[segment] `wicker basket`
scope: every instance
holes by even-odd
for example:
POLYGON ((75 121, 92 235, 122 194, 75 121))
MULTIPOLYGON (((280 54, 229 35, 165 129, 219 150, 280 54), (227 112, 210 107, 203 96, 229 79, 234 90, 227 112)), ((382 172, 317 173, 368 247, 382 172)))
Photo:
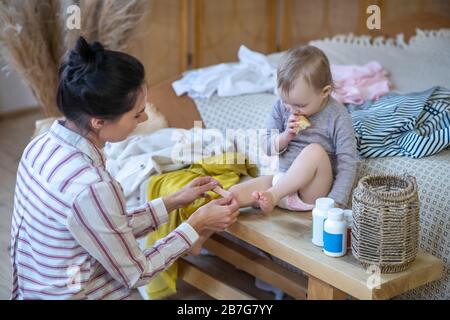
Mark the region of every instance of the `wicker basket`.
POLYGON ((362 178, 353 193, 352 207, 353 213, 352 240, 352 253, 366 269, 370 264, 379 267, 382 273, 395 273, 407 269, 414 260, 418 252, 419 236, 419 204, 417 183, 414 177, 405 175, 400 176, 383 175, 385 176, 367 176, 362 178))

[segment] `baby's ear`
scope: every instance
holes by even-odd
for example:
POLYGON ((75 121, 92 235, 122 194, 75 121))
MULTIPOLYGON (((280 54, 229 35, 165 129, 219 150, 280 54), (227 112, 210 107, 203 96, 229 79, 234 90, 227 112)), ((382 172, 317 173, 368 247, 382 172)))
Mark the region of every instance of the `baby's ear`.
POLYGON ((322 90, 322 94, 325 98, 326 97, 331 94, 332 88, 332 86, 330 85, 325 86, 322 90))

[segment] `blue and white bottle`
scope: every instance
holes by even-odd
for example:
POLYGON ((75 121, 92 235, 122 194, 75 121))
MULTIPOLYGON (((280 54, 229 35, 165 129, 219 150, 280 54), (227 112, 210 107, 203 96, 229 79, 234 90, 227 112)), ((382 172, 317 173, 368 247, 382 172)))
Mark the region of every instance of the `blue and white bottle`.
POLYGON ((333 208, 328 211, 328 216, 324 223, 323 242, 324 243, 323 250, 324 253, 329 256, 336 257, 345 256, 347 249, 347 224, 344 218, 344 213, 342 209, 338 208, 333 208))

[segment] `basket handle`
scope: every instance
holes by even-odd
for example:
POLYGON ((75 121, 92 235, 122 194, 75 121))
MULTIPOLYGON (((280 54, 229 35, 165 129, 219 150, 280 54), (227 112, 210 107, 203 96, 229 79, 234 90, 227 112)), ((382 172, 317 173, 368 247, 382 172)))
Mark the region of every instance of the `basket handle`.
MULTIPOLYGON (((415 177, 403 171, 403 174, 399 175, 368 176, 362 178, 359 183, 359 187, 371 196, 380 200, 385 200, 389 197, 390 198, 394 195, 409 198, 414 195, 416 190, 418 189, 417 183, 415 177), (391 177, 397 179, 403 179, 407 181, 408 186, 411 186, 412 190, 406 194, 402 191, 390 192, 378 192, 373 190, 371 186, 368 182, 368 180, 376 178, 380 178, 382 177, 391 177)), ((405 199, 400 199, 403 200, 405 199)))

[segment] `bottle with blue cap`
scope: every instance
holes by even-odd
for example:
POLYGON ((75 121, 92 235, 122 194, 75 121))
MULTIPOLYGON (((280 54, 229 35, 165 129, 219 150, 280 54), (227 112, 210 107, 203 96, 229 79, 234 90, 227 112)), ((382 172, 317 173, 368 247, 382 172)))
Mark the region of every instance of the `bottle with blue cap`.
POLYGON ((323 247, 323 251, 326 255, 334 257, 338 257, 346 255, 347 250, 347 223, 344 217, 344 211, 339 208, 333 208, 328 211, 328 216, 324 224, 323 240, 324 244, 323 247))

